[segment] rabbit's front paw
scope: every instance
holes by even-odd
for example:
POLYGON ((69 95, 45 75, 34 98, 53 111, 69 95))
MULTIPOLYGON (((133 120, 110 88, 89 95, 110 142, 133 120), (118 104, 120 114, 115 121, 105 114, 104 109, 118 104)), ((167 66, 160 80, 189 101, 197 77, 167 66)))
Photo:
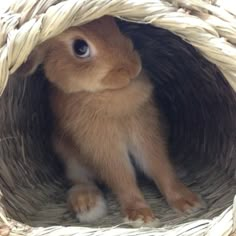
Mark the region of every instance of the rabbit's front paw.
POLYGON ((68 201, 72 209, 75 213, 80 222, 88 223, 93 222, 104 216, 106 213, 106 205, 105 200, 101 192, 96 186, 90 185, 76 185, 71 188, 69 192, 68 201))
POLYGON ((156 218, 155 217, 152 211, 149 207, 143 208, 139 208, 131 207, 124 210, 125 216, 124 222, 129 225, 133 227, 139 227, 143 226, 150 227, 156 227, 160 225, 160 223, 158 219, 156 218))

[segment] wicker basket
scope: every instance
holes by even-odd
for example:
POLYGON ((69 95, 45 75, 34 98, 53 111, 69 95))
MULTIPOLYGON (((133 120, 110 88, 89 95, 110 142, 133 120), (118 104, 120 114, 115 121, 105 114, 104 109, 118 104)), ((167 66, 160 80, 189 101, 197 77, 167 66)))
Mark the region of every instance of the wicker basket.
POLYGON ((11 227, 11 235, 48 235, 52 236, 75 235, 155 235, 159 236, 196 235, 220 236, 236 234, 236 199, 234 203, 236 191, 235 171, 236 167, 236 125, 234 121, 236 117, 236 53, 236 9, 234 0, 203 1, 199 0, 161 0, 34 0, 12 0, 6 3, 0 3, 0 91, 2 95, 0 99, 0 222, 11 227), (154 186, 146 180, 139 180, 145 197, 161 220, 161 228, 130 228, 123 224, 118 205, 110 191, 105 192, 109 209, 108 216, 93 225, 83 225, 76 221, 67 209, 65 202, 68 187, 60 164, 54 156, 48 141, 51 121, 47 98, 47 83, 40 67, 31 78, 23 79, 14 77, 14 73, 38 44, 60 33, 69 27, 91 21, 104 15, 112 15, 118 18, 119 27, 132 38, 142 58, 144 67, 148 70, 155 86, 157 100, 170 125, 170 151, 181 178, 194 190, 200 193, 207 202, 207 208, 189 215, 178 215, 170 209, 154 186))

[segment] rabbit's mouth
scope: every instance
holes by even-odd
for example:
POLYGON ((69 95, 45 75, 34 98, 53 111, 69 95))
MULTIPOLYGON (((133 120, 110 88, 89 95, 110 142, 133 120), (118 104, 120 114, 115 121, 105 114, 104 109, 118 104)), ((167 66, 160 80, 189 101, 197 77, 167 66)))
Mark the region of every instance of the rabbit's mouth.
POLYGON ((117 73, 117 70, 115 71, 116 70, 109 72, 107 76, 101 81, 104 88, 105 89, 120 89, 125 87, 128 86, 131 80, 131 77, 126 73, 128 72, 123 71, 119 71, 119 73, 117 73))

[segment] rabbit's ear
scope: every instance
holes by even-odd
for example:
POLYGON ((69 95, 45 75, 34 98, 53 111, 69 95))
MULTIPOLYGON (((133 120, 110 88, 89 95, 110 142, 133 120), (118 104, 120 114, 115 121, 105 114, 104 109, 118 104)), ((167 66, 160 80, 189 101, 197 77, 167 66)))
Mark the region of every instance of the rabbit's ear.
POLYGON ((40 47, 39 47, 35 49, 34 49, 30 55, 29 56, 25 63, 24 63, 20 66, 16 72, 17 74, 21 75, 28 76, 34 73, 38 66, 43 63, 43 61, 45 56, 45 52, 44 48, 40 47))

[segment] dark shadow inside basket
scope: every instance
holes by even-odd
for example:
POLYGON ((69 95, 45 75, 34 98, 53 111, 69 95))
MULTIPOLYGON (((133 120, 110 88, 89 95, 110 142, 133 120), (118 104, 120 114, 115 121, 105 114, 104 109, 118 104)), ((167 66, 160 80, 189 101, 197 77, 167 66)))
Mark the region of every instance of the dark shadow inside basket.
MULTIPOLYGON (((192 189, 202 195, 208 205, 208 208, 187 216, 179 216, 169 208, 156 188, 149 181, 141 179, 140 184, 146 198, 156 213, 164 224, 175 224, 202 218, 210 218, 219 214, 231 204, 236 190, 235 176, 236 158, 235 141, 236 121, 236 99, 235 94, 216 66, 210 63, 205 59, 190 45, 168 31, 150 26, 126 23, 120 23, 121 29, 132 38, 142 57, 144 67, 150 75, 155 86, 156 102, 167 119, 170 128, 169 147, 172 160, 175 164, 181 177, 192 189)), ((51 115, 48 105, 48 84, 40 67, 31 78, 11 78, 3 95, 0 100, 0 189, 2 194, 1 205, 10 218, 32 226, 71 225, 80 225, 68 211, 66 205, 66 192, 69 187, 63 173, 63 168, 54 155, 50 146, 51 115)), ((106 191, 109 209, 108 216, 100 220, 96 225, 109 226, 116 225, 122 222, 118 206, 113 195, 106 191)))

